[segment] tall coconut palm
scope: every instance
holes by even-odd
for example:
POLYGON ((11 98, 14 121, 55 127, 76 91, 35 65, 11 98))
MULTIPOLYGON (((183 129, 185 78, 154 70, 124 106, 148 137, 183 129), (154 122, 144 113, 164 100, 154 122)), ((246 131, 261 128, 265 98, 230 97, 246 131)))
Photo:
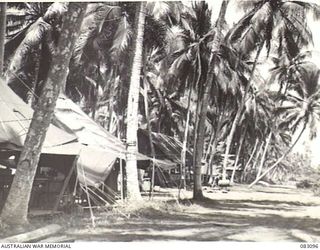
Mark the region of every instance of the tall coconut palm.
POLYGON ((319 68, 315 64, 308 62, 297 65, 298 74, 296 79, 300 84, 295 86, 293 90, 286 95, 284 104, 276 110, 278 113, 282 114, 282 121, 279 125, 279 128, 287 127, 293 133, 300 128, 300 132, 292 144, 278 160, 274 163, 258 178, 248 187, 251 187, 278 165, 292 150, 301 137, 305 129, 309 126, 310 132, 310 137, 313 138, 316 136, 317 128, 316 124, 320 119, 320 102, 320 88, 318 83, 320 72, 319 68))
POLYGON ((24 225, 28 224, 27 214, 29 201, 31 193, 33 182, 40 156, 43 143, 55 109, 56 101, 58 97, 61 83, 66 80, 69 62, 72 54, 74 44, 78 35, 85 10, 86 4, 81 5, 77 3, 69 3, 68 10, 64 16, 61 35, 58 41, 58 46, 55 51, 43 92, 36 107, 26 138, 17 166, 17 170, 6 201, 1 214, 1 222, 7 225, 24 225))
POLYGON ((54 51, 54 47, 58 38, 57 30, 61 24, 62 15, 67 11, 67 3, 53 3, 47 10, 42 17, 38 18, 27 30, 22 40, 15 49, 13 54, 10 58, 10 62, 6 72, 6 76, 7 84, 21 97, 25 100, 27 100, 27 94, 33 87, 34 82, 29 78, 30 70, 34 70, 34 56, 39 54, 34 52, 39 49, 40 46, 48 52, 46 57, 47 61, 40 64, 46 67, 41 70, 41 74, 49 72, 48 71, 49 60, 51 56, 50 51, 54 51), (47 41, 43 44, 41 43, 47 41))
MULTIPOLYGON (((59 36, 61 18, 65 10, 63 3, 55 3, 47 7, 33 3, 23 7, 28 8, 23 12, 26 12, 27 27, 21 23, 22 30, 14 37, 7 42, 6 47, 6 53, 8 60, 10 57, 10 63, 7 72, 7 82, 16 92, 21 98, 26 99, 26 93, 31 89, 36 89, 36 95, 39 95, 41 88, 31 85, 41 85, 41 83, 46 77, 52 54, 54 47, 59 36), (38 60, 39 68, 35 71, 35 66, 33 61, 38 60), (36 83, 30 78, 36 78, 36 83), (47 11, 42 13, 43 9, 47 11)), ((117 7, 105 4, 90 4, 85 18, 85 22, 75 48, 75 59, 72 60, 72 66, 77 59, 82 58, 81 48, 88 45, 92 40, 88 41, 92 34, 102 26, 105 18, 115 19, 119 16, 117 7)), ((85 72, 88 77, 92 79, 93 66, 90 67, 83 62, 86 67, 80 72, 85 72)), ((96 62, 100 57, 86 51, 89 58, 87 62, 95 56, 96 62)), ((10 17, 14 20, 14 13, 10 17)), ((70 68, 72 74, 74 67, 70 68)), ((91 64, 97 67, 96 63, 91 64)), ((77 75, 83 76, 82 73, 77 75)), ((11 12, 16 13, 16 11, 11 12)))
POLYGON ((245 15, 230 31, 228 35, 227 35, 231 44, 237 44, 237 49, 242 53, 244 57, 248 57, 249 53, 255 50, 258 42, 264 41, 268 52, 272 49, 280 54, 282 53, 291 54, 297 53, 298 48, 312 43, 312 34, 307 22, 307 13, 311 11, 315 18, 320 18, 320 8, 317 4, 299 1, 281 0, 254 0, 252 1, 238 1, 239 6, 245 9, 247 13, 245 15), (274 44, 276 40, 278 44, 274 44))
POLYGON ((137 146, 138 117, 138 110, 140 82, 140 76, 142 67, 143 45, 143 41, 145 22, 146 2, 141 2, 137 4, 135 25, 134 28, 134 54, 132 66, 128 99, 127 122, 127 141, 126 139, 128 153, 126 159, 127 187, 127 195, 129 200, 141 200, 141 195, 139 190, 138 179, 136 153, 138 149, 137 146))
POLYGON ((207 7, 204 2, 195 5, 194 8, 197 18, 187 27, 185 32, 181 29, 176 35, 176 43, 180 45, 174 54, 176 58, 173 62, 171 67, 169 73, 179 76, 179 71, 182 76, 182 83, 186 82, 183 78, 190 74, 192 80, 192 74, 195 75, 193 86, 197 89, 196 94, 197 98, 197 108, 195 112, 196 127, 195 138, 193 148, 194 148, 195 186, 195 193, 201 193, 200 195, 195 194, 195 197, 202 197, 201 185, 201 160, 203 157, 203 152, 205 129, 204 129, 207 118, 207 111, 210 97, 214 91, 213 87, 226 90, 234 88, 240 81, 241 76, 237 74, 235 69, 237 66, 234 60, 230 59, 232 53, 228 48, 221 45, 222 35, 222 31, 224 27, 224 14, 226 10, 227 2, 224 2, 221 12, 221 18, 219 18, 215 27, 210 30, 210 25, 202 25, 198 22, 205 21, 204 17, 208 16, 207 7), (211 71, 215 70, 215 76, 214 81, 211 76, 211 71), (202 19, 197 20, 198 17, 202 19), (211 53, 211 59, 209 58, 211 53), (213 50, 211 45, 213 45, 213 50))
POLYGON ((201 41, 210 30, 211 24, 211 12, 208 6, 205 2, 200 2, 192 4, 192 9, 195 13, 194 17, 190 17, 190 20, 184 20, 177 26, 172 27, 168 32, 167 54, 170 56, 161 62, 162 69, 166 71, 164 67, 169 67, 168 83, 176 81, 180 85, 177 90, 186 89, 188 94, 187 109, 187 117, 183 142, 183 149, 181 153, 182 169, 182 182, 184 182, 185 174, 185 165, 187 146, 189 135, 189 125, 193 112, 193 117, 196 117, 196 111, 191 109, 192 106, 196 104, 196 98, 200 102, 199 92, 202 87, 207 67, 208 56, 210 52, 208 46, 201 41))
POLYGON ((133 47, 133 59, 131 71, 128 99, 127 120, 127 131, 126 135, 127 139, 127 149, 128 149, 126 170, 127 174, 128 200, 138 200, 142 198, 138 188, 137 169, 137 164, 135 154, 137 151, 137 141, 138 119, 139 94, 140 92, 140 77, 142 66, 143 50, 145 30, 146 14, 147 12, 152 14, 158 19, 175 9, 164 3, 150 3, 148 6, 144 1, 137 4, 136 18, 134 30, 133 47), (159 17, 154 15, 158 13, 159 17))
POLYGON ((225 170, 227 165, 227 158, 229 153, 235 130, 240 119, 242 111, 248 91, 252 82, 252 77, 256 68, 257 63, 264 45, 267 47, 267 56, 271 49, 272 41, 277 40, 279 45, 277 49, 278 54, 286 53, 294 56, 298 51, 299 47, 308 45, 312 40, 312 35, 306 21, 306 9, 314 12, 316 18, 319 18, 319 6, 315 4, 307 3, 296 1, 270 0, 264 1, 256 0, 258 1, 244 1, 240 3, 250 11, 243 17, 227 35, 229 42, 242 54, 244 59, 254 51, 258 45, 257 51, 252 69, 252 73, 237 113, 229 136, 227 142, 224 165, 224 179, 226 176, 225 170))
POLYGON ((208 71, 206 77, 206 81, 199 99, 201 98, 201 102, 198 101, 199 109, 198 117, 198 121, 196 127, 196 137, 194 147, 194 182, 193 199, 201 199, 203 198, 201 177, 202 173, 202 162, 201 162, 203 151, 205 131, 204 128, 209 102, 210 93, 212 88, 212 84, 215 80, 217 81, 218 76, 216 72, 219 72, 219 67, 221 64, 221 58, 217 55, 220 50, 221 45, 223 41, 223 37, 222 33, 223 25, 225 21, 225 16, 229 0, 224 0, 221 5, 219 16, 217 20, 216 24, 213 30, 214 36, 212 43, 210 57, 208 65, 209 65, 208 71))

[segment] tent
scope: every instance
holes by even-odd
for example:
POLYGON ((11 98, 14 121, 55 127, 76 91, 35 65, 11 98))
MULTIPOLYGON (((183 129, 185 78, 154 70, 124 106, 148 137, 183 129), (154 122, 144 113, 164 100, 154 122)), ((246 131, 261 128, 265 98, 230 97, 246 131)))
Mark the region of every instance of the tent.
MULTIPOLYGON (((81 108, 64 95, 60 95, 58 99, 55 111, 55 118, 53 123, 57 126, 68 131, 72 131, 77 136, 81 146, 77 167, 78 178, 81 183, 94 186, 98 186, 107 178, 111 171, 116 159, 126 159, 126 148, 123 142, 119 139, 100 126, 81 110, 81 108)), ((136 152, 137 160, 150 160, 150 158, 140 153, 136 152)))
MULTIPOLYGON (((0 81, 0 110, 1 108, 0 117, 0 149, 7 150, 20 151, 23 147, 25 138, 33 116, 33 110, 25 103, 2 81, 0 81)), ((42 149, 42 153, 49 154, 58 154, 77 155, 80 148, 78 147, 77 138, 74 134, 69 133, 51 124, 46 135, 46 138, 42 149)))
MULTIPOLYGON (((118 159, 126 160, 126 155, 127 151, 124 143, 95 122, 86 114, 82 111, 80 107, 64 95, 62 93, 58 99, 55 111, 55 118, 53 122, 55 125, 62 129, 73 132, 78 138, 78 140, 82 146, 80 152, 77 167, 78 178, 80 182, 89 185, 97 186, 108 177, 116 160, 118 159)), ((157 165, 169 167, 173 165, 172 162, 164 159, 154 159, 136 151, 136 156, 138 161, 148 161, 153 160, 157 165)))
MULTIPOLYGON (((106 179, 110 173, 113 165, 117 158, 125 160, 127 151, 124 143, 100 126, 81 110, 79 106, 62 94, 58 99, 55 111, 55 116, 48 130, 42 150, 42 155, 40 162, 45 163, 45 159, 47 158, 46 164, 59 165, 64 155, 68 155, 72 156, 79 155, 77 166, 79 180, 83 183, 85 182, 89 185, 98 185, 106 179), (54 155, 58 157, 51 157, 54 155)), ((25 138, 33 115, 33 110, 22 100, 3 82, 0 83, 0 106, 2 111, 0 113, 0 150, 20 152, 23 146, 25 138)), ((137 160, 150 160, 152 159, 136 151, 137 160)), ((155 160, 156 164, 166 165, 171 163, 164 160, 155 160)), ((0 154, 8 156, 6 152, 0 152, 0 154)))
MULTIPOLYGON (((51 209, 55 206, 57 207, 61 204, 58 196, 65 191, 64 182, 69 182, 68 174, 72 172, 72 166, 80 150, 80 145, 77 141, 77 137, 72 133, 67 132, 51 124, 48 129, 42 149, 36 176, 33 183, 34 188, 31 194, 30 203, 30 208, 35 209, 51 209)), ((11 168, 15 168, 27 134, 33 115, 33 110, 25 103, 0 79, 0 154, 0 200, 4 201, 7 195, 14 176, 11 168)), ((0 202, 0 209, 4 203, 0 202)))

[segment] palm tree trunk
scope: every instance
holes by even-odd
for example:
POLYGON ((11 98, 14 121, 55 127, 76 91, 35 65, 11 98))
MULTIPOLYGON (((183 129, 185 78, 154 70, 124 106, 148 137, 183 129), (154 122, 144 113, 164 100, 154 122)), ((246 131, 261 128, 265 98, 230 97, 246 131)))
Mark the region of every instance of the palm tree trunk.
POLYGON ((186 157, 187 149, 188 135, 190 119, 191 112, 190 108, 191 100, 192 88, 190 85, 188 96, 187 113, 186 122, 184 134, 183 144, 181 154, 181 172, 179 188, 185 188, 186 186, 186 157))
POLYGON ((258 163, 261 152, 263 150, 264 142, 262 142, 260 146, 257 154, 255 158, 255 160, 253 164, 252 169, 256 169, 257 167, 257 163, 258 163))
POLYGON ((201 106, 200 107, 199 118, 196 131, 197 136, 194 147, 195 151, 194 158, 194 180, 193 199, 197 200, 201 200, 203 197, 201 176, 202 174, 202 165, 201 161, 203 153, 204 140, 205 134, 205 123, 207 115, 207 111, 209 102, 209 98, 212 84, 214 78, 215 70, 215 57, 214 53, 218 50, 222 41, 220 34, 221 34, 226 11, 229 1, 230 0, 224 0, 221 5, 220 11, 217 23, 215 28, 216 32, 216 35, 213 41, 211 51, 209 63, 210 66, 207 73, 206 83, 204 88, 204 92, 202 98, 201 106))
POLYGON ((15 51, 15 52, 11 59, 10 58, 10 63, 6 71, 7 84, 10 85, 11 79, 15 79, 17 71, 23 67, 25 62, 25 58, 33 53, 33 49, 37 48, 44 39, 45 36, 49 37, 48 32, 51 30, 52 26, 48 24, 51 20, 49 19, 53 16, 56 16, 56 18, 60 18, 66 14, 65 11, 67 3, 65 2, 53 3, 50 8, 47 9, 46 13, 35 22, 32 26, 33 27, 32 32, 28 32, 26 36, 15 51), (43 25, 44 21, 46 22, 46 25, 43 25), (51 7, 55 5, 55 8, 51 7), (35 33, 38 36, 34 36, 35 33), (52 14, 55 13, 55 15, 52 14))
POLYGON ((120 80, 119 76, 117 76, 118 70, 116 69, 112 69, 112 73, 109 75, 111 76, 109 80, 111 82, 112 80, 113 84, 109 83, 109 88, 110 90, 109 95, 109 99, 108 112, 109 110, 108 119, 108 125, 107 123, 108 131, 111 132, 112 132, 113 128, 113 123, 112 123, 114 111, 114 98, 116 90, 116 87, 118 87, 120 80))
POLYGON ((272 134, 272 132, 270 132, 266 141, 265 147, 260 163, 256 178, 257 179, 258 179, 262 171, 263 166, 265 161, 265 159, 269 145, 271 140, 272 134))
MULTIPOLYGON (((148 89, 146 77, 145 76, 143 81, 144 85, 144 97, 145 113, 147 124, 147 128, 150 146, 152 159, 153 159, 152 163, 150 189, 149 195, 150 197, 151 198, 153 194, 154 185, 155 173, 155 149, 153 144, 151 128, 150 123, 149 109, 148 102, 148 93, 147 89, 148 89)), ((145 75, 145 70, 144 68, 144 77, 145 75)))
POLYGON ((137 146, 138 116, 138 111, 140 83, 140 77, 142 65, 143 44, 143 40, 145 25, 145 2, 141 2, 137 4, 137 8, 134 32, 135 32, 134 40, 134 54, 132 67, 131 74, 129 92, 128 99, 127 122, 127 155, 126 159, 127 187, 127 196, 128 200, 141 200, 141 195, 139 189, 138 177, 137 164, 136 153, 138 150, 137 146))
POLYGON ((34 112, 32 120, 26 138, 25 143, 18 162, 16 171, 13 182, 11 186, 9 194, 1 214, 1 219, 4 224, 11 225, 23 225, 28 224, 27 215, 28 209, 28 205, 31 193, 33 182, 46 133, 51 121, 53 115, 61 84, 66 80, 69 63, 74 45, 78 35, 84 14, 84 8, 87 4, 80 5, 77 3, 70 3, 68 10, 64 18, 61 34, 58 43, 57 51, 55 51, 44 88, 34 112))
POLYGON ((226 143, 226 147, 225 152, 223 165, 222 172, 222 180, 224 180, 224 182, 227 178, 227 168, 229 155, 231 146, 236 129, 237 126, 240 120, 242 112, 242 107, 240 106, 237 111, 234 121, 233 121, 229 136, 228 137, 226 143))
POLYGON ((264 142, 262 142, 256 155, 255 159, 251 168, 252 169, 256 169, 257 167, 256 168, 260 155, 264 145, 264 142))
POLYGON ((6 32, 6 14, 7 4, 5 1, 4 3, 0 3, 0 77, 2 77, 4 72, 4 52, 6 32))
POLYGON ((215 132, 212 131, 210 137, 206 151, 203 157, 202 161, 204 161, 206 165, 206 174, 207 178, 205 180, 206 183, 208 183, 210 182, 211 170, 209 163, 209 161, 207 161, 209 155, 212 149, 213 142, 215 138, 216 135, 215 132), (209 175, 209 179, 208 177, 209 175))
POLYGON ((244 142, 247 129, 247 125, 245 129, 245 130, 242 134, 241 136, 239 148, 237 153, 236 158, 235 160, 233 169, 230 181, 232 183, 234 182, 234 178, 238 162, 242 148, 244 142))
POLYGON ((305 123, 297 138, 290 148, 270 167, 258 178, 253 182, 249 185, 249 189, 250 188, 254 185, 265 176, 273 169, 289 154, 301 137, 306 127, 306 125, 305 123))
POLYGON ((213 164, 214 158, 216 151, 219 139, 220 138, 219 135, 222 125, 222 117, 224 113, 224 112, 219 116, 218 121, 218 122, 214 137, 213 141, 211 145, 211 149, 210 156, 208 164, 208 167, 210 172, 210 176, 209 181, 212 180, 213 180, 213 164))
POLYGON ((240 106, 237 111, 235 118, 232 125, 230 133, 227 139, 226 149, 225 151, 223 167, 222 172, 222 180, 224 180, 225 181, 227 176, 226 172, 228 161, 231 146, 236 129, 240 120, 243 109, 245 104, 246 98, 247 95, 250 88, 250 84, 251 84, 259 57, 263 47, 264 43, 265 42, 262 42, 259 47, 256 55, 254 63, 252 69, 251 74, 246 87, 245 90, 244 95, 241 100, 240 106))
POLYGON ((244 168, 243 169, 242 173, 241 182, 243 182, 245 178, 245 173, 254 156, 257 148, 257 146, 259 142, 258 138, 257 138, 253 149, 249 158, 244 168))

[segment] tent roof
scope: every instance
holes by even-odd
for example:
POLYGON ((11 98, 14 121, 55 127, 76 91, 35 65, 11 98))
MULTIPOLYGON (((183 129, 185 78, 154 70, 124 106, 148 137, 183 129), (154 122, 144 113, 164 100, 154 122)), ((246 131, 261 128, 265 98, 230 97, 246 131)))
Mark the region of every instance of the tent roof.
MULTIPOLYGON (((25 103, 0 79, 0 106, 1 110, 0 115, 0 147, 6 149, 21 150, 24 144, 24 141, 33 116, 33 110, 25 103)), ((73 146, 67 152, 59 147, 69 147, 65 145, 76 140, 76 136, 66 132, 51 124, 47 132, 45 141, 42 149, 42 153, 59 154, 67 154, 74 155, 78 154, 77 148, 73 146)))
MULTIPOLYGON (((80 107, 64 95, 62 93, 58 99, 55 111, 55 118, 53 122, 56 125, 61 128, 74 133, 78 137, 78 141, 82 144, 77 166, 78 170, 78 177, 80 182, 92 185, 99 184, 106 179, 109 174, 116 159, 119 158, 125 160, 127 151, 123 142, 98 124, 82 111, 80 107)), ((149 160, 150 158, 140 153, 136 152, 137 160, 149 160)))
MULTIPOLYGON (((86 114, 82 111, 80 107, 71 100, 64 95, 60 95, 58 99, 57 104, 55 111, 55 118, 53 122, 58 127, 66 130, 71 131, 78 137, 78 141, 83 145, 92 147, 100 150, 100 152, 102 148, 105 152, 109 152, 113 154, 116 154, 118 158, 125 159, 127 150, 123 142, 105 129, 99 125, 86 114)), ((137 152, 136 151, 137 160, 147 160, 150 159, 146 156, 137 152)))

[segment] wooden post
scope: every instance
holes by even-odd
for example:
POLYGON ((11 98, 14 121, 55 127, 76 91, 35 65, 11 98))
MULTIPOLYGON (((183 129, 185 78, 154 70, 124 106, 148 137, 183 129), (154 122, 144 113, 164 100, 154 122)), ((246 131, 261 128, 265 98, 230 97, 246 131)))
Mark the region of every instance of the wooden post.
POLYGON ((77 164, 77 163, 79 156, 80 155, 77 155, 74 160, 71 168, 69 172, 64 181, 63 186, 59 194, 54 207, 52 211, 52 213, 56 212, 58 209, 60 201, 61 200, 68 185, 73 172, 77 164))

